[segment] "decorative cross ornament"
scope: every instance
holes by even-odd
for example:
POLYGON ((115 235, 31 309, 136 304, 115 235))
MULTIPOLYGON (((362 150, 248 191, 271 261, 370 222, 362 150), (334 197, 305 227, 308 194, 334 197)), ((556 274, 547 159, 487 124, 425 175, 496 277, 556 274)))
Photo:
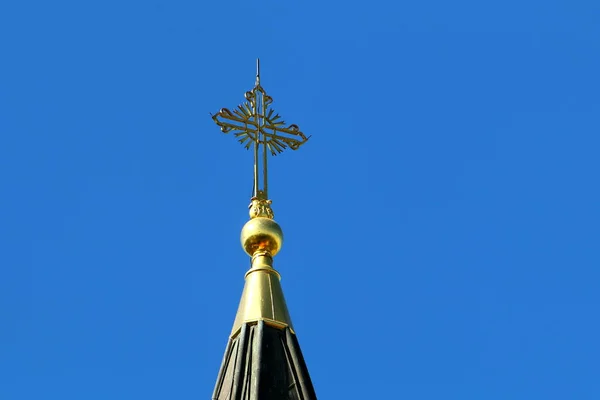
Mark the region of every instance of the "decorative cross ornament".
POLYGON ((240 105, 233 111, 223 108, 212 117, 223 133, 232 133, 246 149, 254 148, 254 187, 250 214, 253 218, 259 216, 273 217, 268 198, 267 169, 267 154, 276 155, 288 147, 295 151, 309 139, 299 129, 297 125, 293 124, 287 126, 280 116, 270 106, 273 100, 260 85, 260 63, 257 59, 257 67, 256 82, 253 89, 245 93, 245 102, 240 105), (262 181, 259 181, 259 172, 262 168, 262 181), (262 158, 258 155, 262 151, 262 158))

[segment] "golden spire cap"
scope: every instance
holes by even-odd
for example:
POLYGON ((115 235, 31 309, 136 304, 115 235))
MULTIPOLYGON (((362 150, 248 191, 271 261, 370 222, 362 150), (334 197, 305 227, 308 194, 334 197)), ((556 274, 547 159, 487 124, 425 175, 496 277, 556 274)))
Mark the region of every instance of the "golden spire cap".
POLYGON ((211 117, 224 134, 232 133, 246 149, 252 149, 254 157, 253 180, 253 193, 249 207, 250 220, 243 226, 240 237, 241 244, 245 252, 252 257, 252 266, 245 276, 245 284, 232 332, 230 337, 236 337, 244 323, 260 321, 281 328, 289 327, 293 333, 291 321, 280 283, 280 275, 273 267, 273 257, 280 251, 283 244, 283 231, 275 220, 268 193, 268 175, 267 163, 269 155, 275 156, 288 148, 296 150, 310 138, 305 136, 295 124, 286 124, 281 117, 271 106, 273 100, 261 85, 260 78, 260 63, 257 58, 256 80, 254 88, 244 94, 245 101, 232 111, 224 107, 211 117))
MULTIPOLYGON (((267 324, 282 329, 288 326, 293 333, 294 331, 292 323, 280 283, 281 278, 279 274, 272 266, 272 258, 267 252, 257 252, 252 258, 252 266, 245 276, 245 284, 230 336, 235 337, 240 331, 243 324, 251 322, 263 321, 267 324)), ((258 220, 258 218, 251 221, 258 220)))

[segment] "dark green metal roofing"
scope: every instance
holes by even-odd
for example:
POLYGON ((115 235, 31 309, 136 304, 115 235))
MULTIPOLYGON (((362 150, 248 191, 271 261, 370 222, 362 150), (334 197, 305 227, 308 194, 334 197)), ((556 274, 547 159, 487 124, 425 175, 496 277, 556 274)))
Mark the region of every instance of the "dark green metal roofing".
POLYGON ((262 321, 251 323, 244 323, 239 334, 233 338, 229 339, 212 398, 214 400, 316 400, 315 392, 295 334, 288 327, 284 328, 271 326, 262 321))

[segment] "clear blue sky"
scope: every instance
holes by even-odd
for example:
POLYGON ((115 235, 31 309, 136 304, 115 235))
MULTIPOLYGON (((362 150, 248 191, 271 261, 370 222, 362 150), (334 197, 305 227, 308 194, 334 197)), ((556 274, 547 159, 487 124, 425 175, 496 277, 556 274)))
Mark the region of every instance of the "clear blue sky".
POLYGON ((275 98, 274 109, 313 138, 299 151, 283 153, 271 162, 270 190, 276 217, 287 237, 275 262, 319 399, 600 399, 599 253, 600 3, 596 1, 291 1, 58 1, 3 1, 0 6, 0 399, 209 399, 237 307, 249 261, 239 245, 239 232, 246 219, 252 178, 251 155, 215 126, 208 113, 239 104, 254 82, 255 58, 261 57, 263 86, 275 98))

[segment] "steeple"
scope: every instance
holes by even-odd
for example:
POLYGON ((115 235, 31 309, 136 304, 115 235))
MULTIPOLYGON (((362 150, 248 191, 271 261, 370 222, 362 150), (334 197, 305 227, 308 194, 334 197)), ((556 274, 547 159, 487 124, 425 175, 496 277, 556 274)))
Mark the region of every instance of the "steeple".
POLYGON ((254 155, 253 194, 249 208, 250 219, 242 228, 241 243, 244 250, 251 258, 251 269, 245 273, 245 285, 212 397, 213 400, 317 400, 295 333, 280 284, 280 273, 273 268, 273 258, 281 249, 283 242, 283 231, 275 220, 268 193, 267 159, 269 155, 275 155, 288 148, 296 150, 309 139, 294 125, 287 125, 270 106, 273 100, 260 85, 260 63, 257 59, 256 83, 253 89, 245 93, 245 101, 233 111, 224 108, 212 117, 224 133, 232 133, 246 149, 252 148, 254 155))

